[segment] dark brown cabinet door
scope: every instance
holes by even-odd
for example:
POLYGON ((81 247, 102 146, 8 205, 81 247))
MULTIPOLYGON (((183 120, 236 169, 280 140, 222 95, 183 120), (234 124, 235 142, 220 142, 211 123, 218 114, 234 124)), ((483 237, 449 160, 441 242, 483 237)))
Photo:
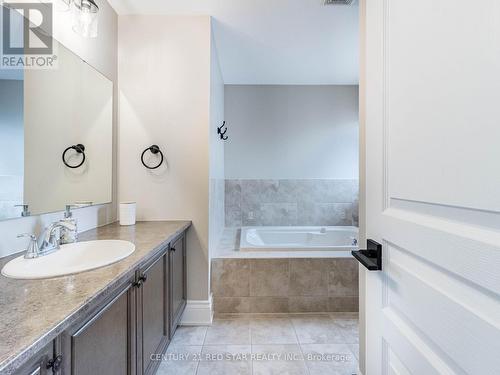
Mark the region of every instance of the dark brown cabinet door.
POLYGON ((70 356, 69 362, 65 362, 67 367, 63 369, 63 374, 80 375, 100 374, 117 375, 134 374, 133 359, 135 355, 132 349, 132 343, 134 335, 131 318, 131 309, 133 305, 132 284, 128 283, 112 299, 89 320, 74 331, 67 333, 64 355, 70 356))
POLYGON ((157 354, 161 355, 164 351, 169 341, 168 323, 168 258, 165 250, 161 256, 139 273, 139 280, 142 281, 140 288, 139 299, 140 312, 138 316, 141 338, 141 348, 140 352, 142 357, 142 374, 153 374, 156 370, 160 362, 155 356, 157 354))
POLYGON ((35 355, 24 365, 20 369, 15 372, 15 375, 52 375, 53 373, 52 369, 50 366, 51 362, 49 361, 54 361, 55 358, 54 343, 52 342, 35 355))
POLYGON ((180 321, 186 305, 186 241, 184 234, 159 252, 130 278, 107 295, 92 303, 86 312, 86 316, 81 318, 65 331, 53 342, 28 361, 16 374, 29 375, 35 374, 44 375, 52 374, 52 368, 46 366, 55 360, 58 368, 57 375, 92 375, 96 374, 117 375, 147 375, 154 374, 161 362, 161 358, 180 321))
POLYGON ((184 235, 171 245, 169 252, 170 278, 170 332, 172 337, 179 323, 186 304, 186 254, 185 237, 184 235))

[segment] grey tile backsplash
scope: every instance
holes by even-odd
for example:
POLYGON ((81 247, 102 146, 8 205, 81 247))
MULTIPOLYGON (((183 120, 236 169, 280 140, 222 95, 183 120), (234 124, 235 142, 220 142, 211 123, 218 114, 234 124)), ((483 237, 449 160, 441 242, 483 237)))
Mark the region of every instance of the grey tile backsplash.
POLYGON ((272 180, 228 179, 225 183, 225 227, 255 226, 358 226, 358 180, 331 179, 299 180, 301 179, 272 180))

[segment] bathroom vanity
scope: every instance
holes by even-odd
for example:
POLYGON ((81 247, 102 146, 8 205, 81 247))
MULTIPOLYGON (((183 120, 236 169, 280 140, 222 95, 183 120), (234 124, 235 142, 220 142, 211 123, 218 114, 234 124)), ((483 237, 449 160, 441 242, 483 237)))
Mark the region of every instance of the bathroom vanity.
MULTIPOLYGON (((0 302, 0 374, 30 375, 35 374, 133 374, 154 374, 160 363, 154 354, 162 354, 166 349, 179 323, 186 304, 186 232, 192 223, 184 221, 169 222, 139 222, 135 226, 125 227, 112 224, 85 232, 80 234, 80 241, 115 239, 129 241, 135 244, 136 250, 128 257, 112 265, 86 272, 57 278, 38 280, 17 280, 0 276, 2 295, 0 302)), ((1 266, 13 257, 2 259, 1 266)))

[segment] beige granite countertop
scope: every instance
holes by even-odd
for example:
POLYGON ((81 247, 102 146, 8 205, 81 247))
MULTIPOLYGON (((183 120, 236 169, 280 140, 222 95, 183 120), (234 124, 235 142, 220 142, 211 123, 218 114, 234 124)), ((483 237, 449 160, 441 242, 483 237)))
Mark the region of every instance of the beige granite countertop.
MULTIPOLYGON (((192 225, 189 221, 160 221, 156 222, 139 222, 134 226, 122 227, 116 223, 108 225, 79 234, 79 241, 111 239, 129 240, 137 246, 135 252, 125 259, 106 267, 74 275, 42 280, 13 280, 0 275, 0 374, 10 374, 30 357, 52 340, 85 312, 85 308, 93 301, 132 275, 136 268, 156 253, 158 249, 192 225)), ((0 259, 0 268, 8 261, 15 256, 0 259)))

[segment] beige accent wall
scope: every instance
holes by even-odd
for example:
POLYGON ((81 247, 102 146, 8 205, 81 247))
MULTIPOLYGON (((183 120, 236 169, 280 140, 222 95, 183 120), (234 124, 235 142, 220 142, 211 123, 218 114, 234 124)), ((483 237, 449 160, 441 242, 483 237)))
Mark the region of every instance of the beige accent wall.
POLYGON ((209 158, 211 47, 210 16, 120 16, 118 30, 119 122, 119 200, 137 202, 137 216, 139 220, 192 220, 193 224, 187 236, 188 290, 188 300, 207 300, 209 295, 209 158), (153 171, 146 169, 140 162, 141 151, 153 144, 159 145, 166 159, 162 167, 153 171))

